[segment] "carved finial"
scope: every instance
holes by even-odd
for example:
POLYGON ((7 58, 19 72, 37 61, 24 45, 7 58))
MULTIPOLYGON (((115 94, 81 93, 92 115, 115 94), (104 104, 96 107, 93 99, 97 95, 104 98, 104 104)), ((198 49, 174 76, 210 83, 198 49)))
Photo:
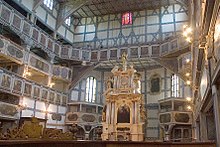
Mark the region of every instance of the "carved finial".
POLYGON ((122 56, 121 59, 122 57, 123 70, 126 70, 127 68, 127 60, 128 54, 127 56, 126 52, 123 52, 122 56))

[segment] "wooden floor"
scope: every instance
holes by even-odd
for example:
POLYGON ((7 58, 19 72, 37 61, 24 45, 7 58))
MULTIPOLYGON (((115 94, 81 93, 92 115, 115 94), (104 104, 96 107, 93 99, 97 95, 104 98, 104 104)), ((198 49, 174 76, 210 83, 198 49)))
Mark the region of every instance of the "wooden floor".
POLYGON ((0 143, 0 147, 24 147, 216 147, 215 143, 213 142, 208 142, 184 143, 178 143, 160 142, 140 142, 120 141, 62 141, 38 140, 18 140, 20 141, 12 140, 1 140, 0 143))

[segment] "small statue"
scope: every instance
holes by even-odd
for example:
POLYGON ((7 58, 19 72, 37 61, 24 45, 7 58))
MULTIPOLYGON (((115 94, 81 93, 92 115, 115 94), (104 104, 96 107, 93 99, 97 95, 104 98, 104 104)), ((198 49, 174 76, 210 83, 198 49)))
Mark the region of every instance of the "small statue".
POLYGON ((121 57, 122 58, 123 70, 127 70, 127 58, 128 56, 124 51, 121 57))
POLYGON ((109 77, 106 83, 107 87, 107 90, 113 88, 113 77, 109 77))

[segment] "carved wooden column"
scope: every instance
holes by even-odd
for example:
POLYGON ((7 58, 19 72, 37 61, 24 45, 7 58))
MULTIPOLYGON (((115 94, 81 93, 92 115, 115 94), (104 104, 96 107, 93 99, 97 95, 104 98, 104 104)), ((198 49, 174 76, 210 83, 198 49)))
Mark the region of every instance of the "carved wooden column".
POLYGON ((207 141, 207 127, 206 118, 206 114, 202 112, 200 112, 200 117, 199 115, 200 121, 200 138, 201 140, 199 141, 207 141))
POLYGON ((212 96, 214 103, 214 109, 213 109, 214 111, 215 119, 216 135, 216 143, 218 147, 220 144, 220 106, 219 95, 220 97, 219 92, 217 86, 218 85, 213 85, 212 88, 212 96))

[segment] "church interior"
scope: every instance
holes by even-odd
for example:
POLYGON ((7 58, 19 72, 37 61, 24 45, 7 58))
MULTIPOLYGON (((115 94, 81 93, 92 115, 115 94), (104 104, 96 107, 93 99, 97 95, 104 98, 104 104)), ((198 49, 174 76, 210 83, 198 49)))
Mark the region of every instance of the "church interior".
POLYGON ((132 146, 141 145, 145 147, 173 146, 194 147, 200 146, 207 147, 216 147, 220 146, 220 55, 220 0, 215 0, 0 0, 0 146, 8 145, 13 146, 58 146, 94 146, 98 145, 103 147, 112 146, 132 146))

